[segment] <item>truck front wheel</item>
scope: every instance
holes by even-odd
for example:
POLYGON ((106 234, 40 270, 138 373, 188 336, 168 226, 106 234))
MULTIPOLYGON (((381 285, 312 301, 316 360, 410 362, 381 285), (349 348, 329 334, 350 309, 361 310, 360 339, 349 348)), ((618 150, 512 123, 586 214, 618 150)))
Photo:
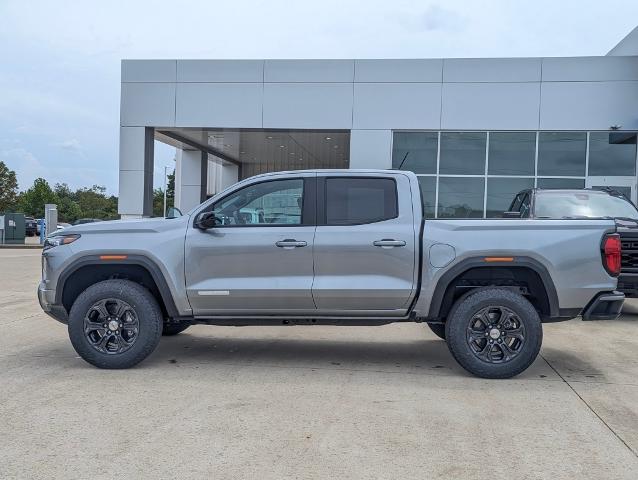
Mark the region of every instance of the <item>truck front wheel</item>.
POLYGON ((161 309, 151 292, 142 286, 132 281, 120 279, 113 279, 100 282, 90 286, 78 296, 70 310, 68 328, 70 339, 75 350, 84 360, 99 368, 119 369, 132 367, 147 357, 157 346, 162 335, 163 317, 161 309))
POLYGON ((477 290, 459 299, 452 308, 446 322, 446 338, 449 350, 462 367, 474 375, 484 378, 511 378, 521 373, 531 365, 539 353, 542 341, 542 326, 538 313, 528 300, 521 295, 504 288, 492 287, 477 290))

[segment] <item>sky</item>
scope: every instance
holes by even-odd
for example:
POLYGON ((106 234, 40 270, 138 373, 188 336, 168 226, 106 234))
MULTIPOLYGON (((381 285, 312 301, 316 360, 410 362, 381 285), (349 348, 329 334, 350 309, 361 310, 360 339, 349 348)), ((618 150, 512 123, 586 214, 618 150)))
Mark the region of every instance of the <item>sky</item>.
MULTIPOLYGON (((230 0, 76 1, 0 0, 0 159, 17 173, 20 190, 28 188, 38 176, 52 184, 65 182, 73 188, 103 184, 111 194, 117 194, 120 81, 120 60, 134 58, 170 59, 285 58, 415 58, 563 56, 604 55, 638 24, 638 0, 441 0, 431 1, 391 0, 295 0, 230 0)), ((174 149, 156 142, 154 185, 162 186, 164 166, 173 166, 174 149)))

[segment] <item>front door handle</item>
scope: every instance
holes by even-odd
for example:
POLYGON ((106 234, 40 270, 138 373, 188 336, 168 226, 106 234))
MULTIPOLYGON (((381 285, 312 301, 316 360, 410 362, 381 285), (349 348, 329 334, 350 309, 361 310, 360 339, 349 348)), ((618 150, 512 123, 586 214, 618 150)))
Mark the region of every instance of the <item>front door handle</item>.
POLYGON ((283 239, 285 240, 278 241, 274 244, 278 247, 288 249, 289 249, 308 246, 306 241, 298 241, 294 239, 283 239))
POLYGON ((381 239, 383 240, 378 240, 373 242, 373 245, 379 247, 385 248, 402 247, 406 245, 406 242, 401 240, 387 239, 381 239))

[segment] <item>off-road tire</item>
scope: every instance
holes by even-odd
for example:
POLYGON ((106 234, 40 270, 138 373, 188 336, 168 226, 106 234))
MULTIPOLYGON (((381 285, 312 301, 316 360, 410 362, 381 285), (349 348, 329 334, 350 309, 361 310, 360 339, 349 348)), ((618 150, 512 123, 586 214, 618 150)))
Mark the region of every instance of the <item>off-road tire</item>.
POLYGON ((542 324, 538 313, 529 301, 521 295, 510 290, 496 287, 489 287, 475 290, 460 298, 453 306, 447 318, 446 325, 446 339, 449 350, 460 365, 469 372, 479 377, 495 379, 511 378, 523 372, 533 363, 539 353, 542 341, 542 324), (469 326, 477 314, 487 307, 506 308, 515 314, 524 328, 524 340, 516 356, 501 363, 491 363, 478 357, 469 339, 469 326))
POLYGON ((161 309, 151 292, 142 286, 132 281, 120 279, 112 279, 99 282, 90 286, 77 297, 70 311, 68 325, 69 336, 72 344, 77 353, 87 362, 97 367, 107 369, 123 369, 131 367, 139 363, 152 353, 157 346, 162 335, 163 317, 161 309), (94 304, 106 299, 115 299, 128 303, 136 316, 138 324, 137 335, 132 345, 125 351, 114 354, 102 353, 93 346, 85 334, 85 317, 94 304))

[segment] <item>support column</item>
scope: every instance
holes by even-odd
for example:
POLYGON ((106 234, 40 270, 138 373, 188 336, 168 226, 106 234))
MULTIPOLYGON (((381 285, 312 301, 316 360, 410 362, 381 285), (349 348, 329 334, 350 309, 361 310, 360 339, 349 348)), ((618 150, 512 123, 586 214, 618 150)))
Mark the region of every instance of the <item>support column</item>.
POLYGON ((392 168, 392 130, 351 130, 350 147, 349 168, 354 169, 388 169, 392 168))
POLYGON ((175 206, 185 213, 201 203, 206 197, 208 169, 207 154, 198 150, 178 150, 176 158, 175 189, 175 206))
POLYGON ((212 155, 209 155, 208 184, 208 195, 215 195, 228 187, 239 181, 239 167, 236 165, 221 159, 212 155))
POLYGON ((119 188, 118 211, 122 219, 139 218, 152 215, 153 201, 154 136, 154 129, 149 127, 120 127, 119 173, 119 188))

